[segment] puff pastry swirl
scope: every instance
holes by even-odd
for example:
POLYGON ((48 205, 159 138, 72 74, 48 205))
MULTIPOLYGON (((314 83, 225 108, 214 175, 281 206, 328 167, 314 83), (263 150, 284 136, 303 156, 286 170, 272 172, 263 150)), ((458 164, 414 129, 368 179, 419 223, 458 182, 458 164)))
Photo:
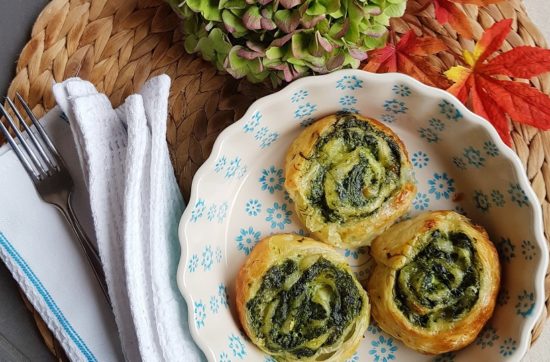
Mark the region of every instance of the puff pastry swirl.
POLYGON ((321 119, 304 130, 291 145, 287 153, 285 165, 285 187, 294 202, 297 215, 312 235, 322 241, 341 248, 363 246, 367 245, 408 210, 416 191, 407 152, 403 143, 391 130, 376 120, 348 113, 339 113, 321 119))
POLYGON ((382 329, 415 350, 431 354, 438 354, 460 349, 473 341, 493 312, 500 281, 500 269, 498 255, 484 228, 471 224, 466 217, 451 211, 437 211, 422 214, 410 220, 394 225, 384 234, 375 239, 370 252, 377 263, 369 280, 367 289, 372 303, 372 315, 382 329))
POLYGON ((240 270, 236 284, 236 303, 239 319, 246 333, 259 348, 281 361, 343 361, 354 353, 368 325, 370 308, 367 295, 353 274, 344 258, 329 246, 309 238, 292 234, 280 234, 267 237, 257 244, 240 270))

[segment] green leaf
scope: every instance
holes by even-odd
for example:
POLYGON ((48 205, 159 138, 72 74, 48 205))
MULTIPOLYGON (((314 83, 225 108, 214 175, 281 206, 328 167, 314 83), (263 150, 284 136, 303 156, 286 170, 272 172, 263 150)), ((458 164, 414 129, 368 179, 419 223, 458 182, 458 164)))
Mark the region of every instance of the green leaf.
POLYGON ((187 53, 192 54, 196 52, 197 52, 197 50, 198 38, 192 35, 190 35, 186 37, 184 43, 184 48, 187 53))
MULTIPOLYGON (((368 5, 364 7, 364 9, 368 14, 372 16, 376 16, 382 14, 383 12, 382 8, 379 6, 372 5, 368 5)), ((402 0, 396 0, 402 2, 404 1, 402 0)))
POLYGON ((336 12, 340 10, 341 6, 340 0, 316 0, 323 3, 327 13, 331 14, 336 12))
POLYGON ((280 59, 284 56, 285 53, 282 48, 276 47, 271 47, 266 51, 266 55, 267 59, 273 60, 280 59))
POLYGON ((305 66, 306 64, 306 62, 304 60, 293 57, 291 57, 287 59, 287 62, 291 64, 305 66))
POLYGON ((327 13, 325 6, 318 1, 315 1, 311 3, 306 12, 306 14, 313 16, 315 16, 325 14, 327 13))
POLYGON ((215 51, 213 45, 213 43, 211 39, 207 37, 200 39, 197 44, 197 48, 200 53, 205 60, 210 61, 215 60, 215 51))
POLYGON ((384 10, 384 14, 389 17, 401 17, 404 13, 406 8, 406 4, 403 0, 403 2, 392 4, 387 6, 384 10))
POLYGON ((349 28, 345 36, 345 39, 350 42, 355 43, 359 42, 361 37, 360 25, 363 17, 362 9, 358 8, 358 5, 352 4, 348 10, 349 20, 349 28))
POLYGON ((187 0, 186 3, 192 10, 196 12, 200 12, 205 19, 209 21, 222 21, 220 10, 218 8, 218 1, 214 0, 187 0))
POLYGON ((365 28, 362 32, 370 37, 377 38, 381 37, 382 36, 387 32, 387 28, 382 25, 378 24, 374 24, 369 26, 365 26, 365 28))
POLYGON ((218 6, 219 9, 246 9, 248 5, 247 4, 245 0, 220 0, 218 6))
POLYGON ((242 20, 244 25, 247 29, 254 30, 258 30, 262 28, 261 24, 261 20, 262 16, 260 14, 260 10, 258 7, 252 6, 247 9, 247 10, 244 14, 242 20))
POLYGON ((225 26, 226 30, 232 34, 236 37, 241 37, 247 34, 248 30, 246 28, 242 23, 241 19, 236 16, 229 10, 223 10, 222 14, 223 22, 225 26))
POLYGON ((274 15, 274 22, 278 25, 279 29, 286 33, 292 33, 298 27, 300 19, 300 15, 297 11, 285 9, 286 10, 278 10, 274 15))
POLYGON ((322 20, 318 23, 316 25, 314 28, 314 29, 319 31, 324 34, 329 32, 331 27, 328 19, 323 19, 325 20, 322 20))
POLYGON ((391 17, 401 16, 405 9, 405 0, 226 0, 166 0, 183 20, 184 46, 187 52, 199 52, 203 58, 212 62, 218 67, 239 78, 245 77, 251 81, 258 81, 269 78, 273 81, 284 79, 288 81, 305 74, 322 73, 341 68, 357 67, 364 52, 384 45, 387 38, 387 28, 391 17))
POLYGON ((231 44, 230 43, 226 38, 225 34, 219 29, 215 28, 210 32, 209 37, 212 40, 214 49, 217 53, 222 54, 223 58, 224 58, 228 55, 231 48, 231 44))
POLYGON ((369 36, 364 37, 364 39, 363 43, 365 48, 370 49, 374 49, 383 47, 386 44, 387 38, 388 33, 386 32, 382 37, 378 38, 368 37, 369 36))
POLYGON ((293 56, 298 59, 301 59, 303 55, 308 44, 306 35, 303 33, 297 33, 292 36, 291 43, 291 47, 293 56))

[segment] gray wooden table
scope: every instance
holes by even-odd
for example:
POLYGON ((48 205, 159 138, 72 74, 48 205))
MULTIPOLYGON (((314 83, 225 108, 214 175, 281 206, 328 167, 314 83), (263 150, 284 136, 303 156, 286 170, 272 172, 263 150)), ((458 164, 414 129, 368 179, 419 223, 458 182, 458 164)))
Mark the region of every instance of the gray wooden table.
MULTIPOLYGON (((31 315, 23 303, 16 285, 6 267, 0 261, 0 361, 14 361, 27 359, 34 361, 54 361, 53 357, 44 344, 31 315)), ((5 95, 10 81, 15 73, 15 65, 19 52, 29 38, 32 25, 40 12, 49 1, 45 0, 0 0, 0 96, 5 95)))

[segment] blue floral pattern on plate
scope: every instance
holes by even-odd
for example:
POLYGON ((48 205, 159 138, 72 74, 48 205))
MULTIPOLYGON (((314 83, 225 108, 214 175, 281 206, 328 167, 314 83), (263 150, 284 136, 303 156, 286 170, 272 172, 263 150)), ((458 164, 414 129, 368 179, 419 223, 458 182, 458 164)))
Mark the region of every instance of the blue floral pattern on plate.
POLYGON ((526 195, 524 191, 519 184, 515 183, 517 184, 510 184, 508 191, 509 194, 511 198, 511 201, 517 205, 517 206, 522 207, 528 205, 528 200, 526 195))
POLYGON ((442 100, 439 104, 440 109, 440 113, 447 117, 447 119, 451 120, 456 121, 460 120, 463 117, 460 111, 452 104, 445 100, 442 100))
POLYGON ((488 212, 491 206, 488 196, 484 193, 481 191, 477 190, 475 191, 474 192, 474 205, 475 205, 477 209, 484 213, 488 212))
POLYGON ((212 204, 208 207, 207 216, 208 221, 212 221, 217 217, 218 211, 217 206, 216 204, 212 204))
POLYGON ((260 214, 262 209, 262 205, 260 201, 257 199, 251 199, 246 203, 245 208, 246 213, 250 216, 256 216, 260 214))
POLYGON ((499 190, 493 190, 491 193, 491 198, 493 203, 498 207, 502 207, 506 204, 504 196, 499 190))
POLYGON ((464 170, 467 168, 466 162, 460 157, 453 157, 452 161, 455 166, 459 169, 464 170))
POLYGON ((246 347, 241 337, 234 334, 229 335, 229 342, 228 346, 231 351, 232 351, 234 357, 241 359, 245 359, 243 358, 247 355, 246 348, 246 347))
POLYGON ((381 330, 376 323, 377 322, 371 321, 367 329, 367 331, 374 335, 381 333, 381 330))
POLYGON ((484 142, 484 146, 483 147, 485 151, 488 156, 495 157, 499 156, 500 153, 495 143, 494 142, 489 140, 489 141, 484 142))
POLYGON ((386 123, 392 123, 396 121, 396 116, 393 114, 383 114, 381 117, 382 121, 386 123))
POLYGON ((282 191, 285 179, 283 176, 283 172, 282 168, 276 168, 275 166, 271 166, 268 168, 262 170, 261 177, 258 179, 261 184, 261 189, 267 191, 272 194, 276 191, 282 191))
MULTIPOLYGON (((331 83, 321 91, 299 80, 282 91, 284 102, 259 102, 214 145, 213 156, 205 164, 182 221, 187 229, 183 236, 187 252, 179 269, 189 289, 183 292, 191 309, 190 322, 200 339, 212 348, 208 358, 226 362, 230 361, 251 360, 274 362, 273 358, 262 354, 233 324, 234 306, 230 302, 227 286, 233 286, 232 276, 261 237, 286 231, 307 234, 293 213, 295 206, 284 189, 284 159, 287 147, 303 126, 307 126, 321 116, 343 110, 350 112, 365 111, 365 116, 375 117, 395 131, 408 148, 418 190, 410 211, 403 219, 427 210, 448 209, 466 215, 466 209, 474 222, 487 226, 498 249, 504 273, 503 284, 497 299, 497 308, 503 308, 515 327, 511 329, 499 319, 492 322, 468 349, 474 357, 507 360, 518 359, 526 344, 524 326, 533 322, 541 293, 536 284, 511 284, 505 274, 512 270, 524 269, 530 272, 544 260, 538 236, 527 230, 519 235, 513 225, 530 225, 521 215, 533 216, 532 193, 520 185, 527 185, 526 179, 503 151, 505 147, 466 112, 458 103, 435 94, 429 102, 418 103, 427 96, 415 82, 399 81, 384 85, 382 75, 371 76, 366 73, 331 75, 331 83), (517 224, 502 222, 509 214, 519 219, 517 224), (506 172, 507 178, 488 177, 499 172, 506 172), (327 89, 336 90, 336 95, 326 96, 327 89)), ((381 331, 376 324, 371 324, 359 349, 348 362, 364 361, 464 361, 463 351, 432 357, 417 354, 381 331)), ((363 255, 359 249, 343 249, 342 253, 360 280, 367 279, 368 253, 363 255)))
POLYGON ((227 287, 223 283, 218 286, 217 295, 221 304, 227 308, 229 307, 229 299, 227 287))
POLYGON ((499 338, 499 337, 496 332, 495 328, 489 325, 486 325, 482 330, 479 335, 476 342, 477 345, 481 346, 482 349, 490 347, 492 347, 499 338))
POLYGON ((420 193, 417 193, 414 200, 413 201, 413 205, 414 209, 422 211, 427 209, 429 206, 429 202, 430 200, 427 194, 418 192, 420 193))
POLYGON ((306 103, 298 106, 294 113, 295 118, 302 119, 305 117, 311 116, 316 110, 317 109, 317 105, 308 102, 306 103))
POLYGON ((500 354, 505 357, 508 356, 512 355, 516 350, 516 348, 517 342, 511 338, 507 338, 500 347, 500 354))
POLYGON ((222 352, 221 354, 220 352, 220 356, 219 358, 220 362, 231 362, 231 360, 226 352, 222 352))
POLYGON ((199 300, 194 303, 194 309, 195 323, 197 328, 201 328, 205 326, 206 314, 206 310, 205 306, 202 301, 199 300))
POLYGON ((369 350, 369 354, 374 357, 374 362, 388 362, 397 358, 395 354, 399 348, 394 344, 393 338, 388 338, 381 335, 379 337, 371 342, 371 349, 369 350))
POLYGON ((473 147, 470 146, 464 150, 464 156, 470 165, 476 168, 480 168, 484 166, 485 158, 481 156, 481 152, 473 147))
POLYGON ((445 172, 443 173, 434 173, 433 178, 428 181, 429 190, 427 191, 431 194, 434 194, 435 198, 438 200, 442 198, 449 199, 455 190, 454 183, 454 179, 450 178, 445 172))
POLYGON ((387 112, 393 112, 394 114, 405 113, 408 109, 405 103, 405 102, 397 100, 398 99, 392 99, 390 100, 386 100, 384 103, 384 107, 387 112))
POLYGON ((275 202, 271 208, 267 208, 268 215, 265 220, 269 222, 271 226, 271 229, 277 229, 284 230, 286 225, 291 224, 290 216, 292 215, 292 211, 289 210, 286 203, 281 203, 275 202))
POLYGON ((521 252, 525 260, 529 261, 533 259, 533 258, 536 254, 536 249, 532 242, 528 240, 523 240, 521 244, 521 252))
POLYGON ((210 308, 212 312, 212 313, 217 314, 219 311, 219 306, 220 308, 219 302, 217 296, 211 296, 210 299, 210 308))
POLYGON ((429 155, 422 151, 418 151, 414 153, 413 154, 411 160, 413 164, 413 166, 420 169, 425 167, 428 166, 429 160, 429 155))
POLYGON ((337 81, 336 88, 341 90, 345 90, 347 89, 351 90, 355 90, 363 87, 363 80, 360 80, 358 77, 354 76, 344 76, 339 80, 337 81))
POLYGON ((207 245, 204 250, 202 254, 202 257, 201 264, 203 267, 204 271, 208 271, 212 268, 213 262, 213 253, 212 249, 210 245, 207 245))
POLYGON ((352 249, 346 248, 344 251, 344 256, 349 258, 351 257, 352 259, 356 260, 358 259, 360 254, 364 254, 367 252, 362 248, 352 249))
POLYGON ((509 238, 501 238, 500 242, 496 244, 496 245, 498 249, 501 260, 508 263, 509 262, 515 257, 515 247, 514 245, 509 238))
POLYGON ((431 128, 420 128, 419 127, 418 132, 421 138, 425 139, 428 143, 437 143, 440 139, 437 133, 431 128))
POLYGON ((500 288, 502 289, 500 290, 497 298, 497 305, 502 306, 506 305, 510 299, 510 296, 508 290, 504 288, 500 288))
POLYGON ((245 253, 245 255, 249 255, 255 245, 260 241, 261 233, 260 231, 256 231, 251 225, 248 229, 241 228, 239 235, 234 239, 237 243, 237 248, 245 253))
POLYGON ((534 293, 525 291, 518 295, 517 299, 517 303, 515 306, 517 314, 523 316, 521 317, 526 317, 530 315, 533 311, 535 306, 535 300, 534 293))
POLYGON ((202 217, 205 210, 206 209, 204 200, 202 199, 198 199, 195 204, 191 214, 191 221, 195 223, 198 219, 202 217))
POLYGON ((279 133, 274 131, 269 127, 264 124, 267 123, 262 121, 263 116, 259 111, 255 111, 252 115, 248 121, 243 125, 242 129, 245 134, 251 134, 258 143, 260 148, 263 149, 267 148, 277 141, 279 137, 279 133))
POLYGON ((411 95, 411 90, 408 86, 400 84, 397 84, 393 86, 392 90, 396 96, 397 95, 403 97, 407 97, 411 95))
POLYGON ((445 124, 440 120, 435 118, 431 118, 433 119, 430 119, 429 123, 432 129, 433 129, 440 132, 444 130, 445 128, 445 124))
POLYGON ((296 103, 303 100, 308 96, 309 92, 303 89, 296 92, 292 95, 291 100, 292 103, 296 103))
POLYGON ((252 133, 259 126, 262 115, 257 110, 251 117, 250 121, 246 123, 243 127, 244 132, 247 133, 252 133))
POLYGON ((190 258, 188 264, 188 271, 191 272, 195 272, 198 266, 199 260, 198 256, 195 254, 193 254, 190 258))
POLYGON ((345 95, 345 96, 340 97, 339 101, 340 105, 345 107, 348 106, 352 106, 356 104, 357 102, 357 98, 354 96, 349 95, 345 95))

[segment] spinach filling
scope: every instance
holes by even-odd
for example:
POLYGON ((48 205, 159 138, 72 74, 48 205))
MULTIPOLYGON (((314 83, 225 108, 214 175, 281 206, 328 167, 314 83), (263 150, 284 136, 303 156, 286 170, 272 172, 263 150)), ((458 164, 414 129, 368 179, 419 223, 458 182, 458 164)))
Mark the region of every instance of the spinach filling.
POLYGON ((338 121, 333 125, 331 131, 319 138, 309 162, 307 176, 310 186, 307 195, 310 202, 321 214, 325 222, 346 222, 353 219, 366 217, 374 213, 390 198, 399 190, 401 175, 401 152, 398 144, 390 137, 368 123, 357 119, 354 115, 340 112, 338 121))
POLYGON ((426 328, 441 321, 450 322, 457 320, 470 310, 478 300, 480 284, 480 272, 475 250, 472 241, 467 235, 461 232, 452 232, 448 234, 438 230, 431 231, 430 239, 426 246, 406 265, 397 272, 394 288, 394 299, 398 307, 409 320, 416 325, 426 328))
POLYGON ((264 276, 260 287, 255 297, 248 301, 246 305, 252 328, 257 337, 265 341, 265 347, 272 353, 286 352, 292 354, 297 358, 314 356, 321 347, 332 345, 345 337, 344 333, 361 311, 364 303, 351 274, 339 268, 323 257, 319 257, 312 265, 302 270, 295 260, 289 259, 270 268, 264 276))

